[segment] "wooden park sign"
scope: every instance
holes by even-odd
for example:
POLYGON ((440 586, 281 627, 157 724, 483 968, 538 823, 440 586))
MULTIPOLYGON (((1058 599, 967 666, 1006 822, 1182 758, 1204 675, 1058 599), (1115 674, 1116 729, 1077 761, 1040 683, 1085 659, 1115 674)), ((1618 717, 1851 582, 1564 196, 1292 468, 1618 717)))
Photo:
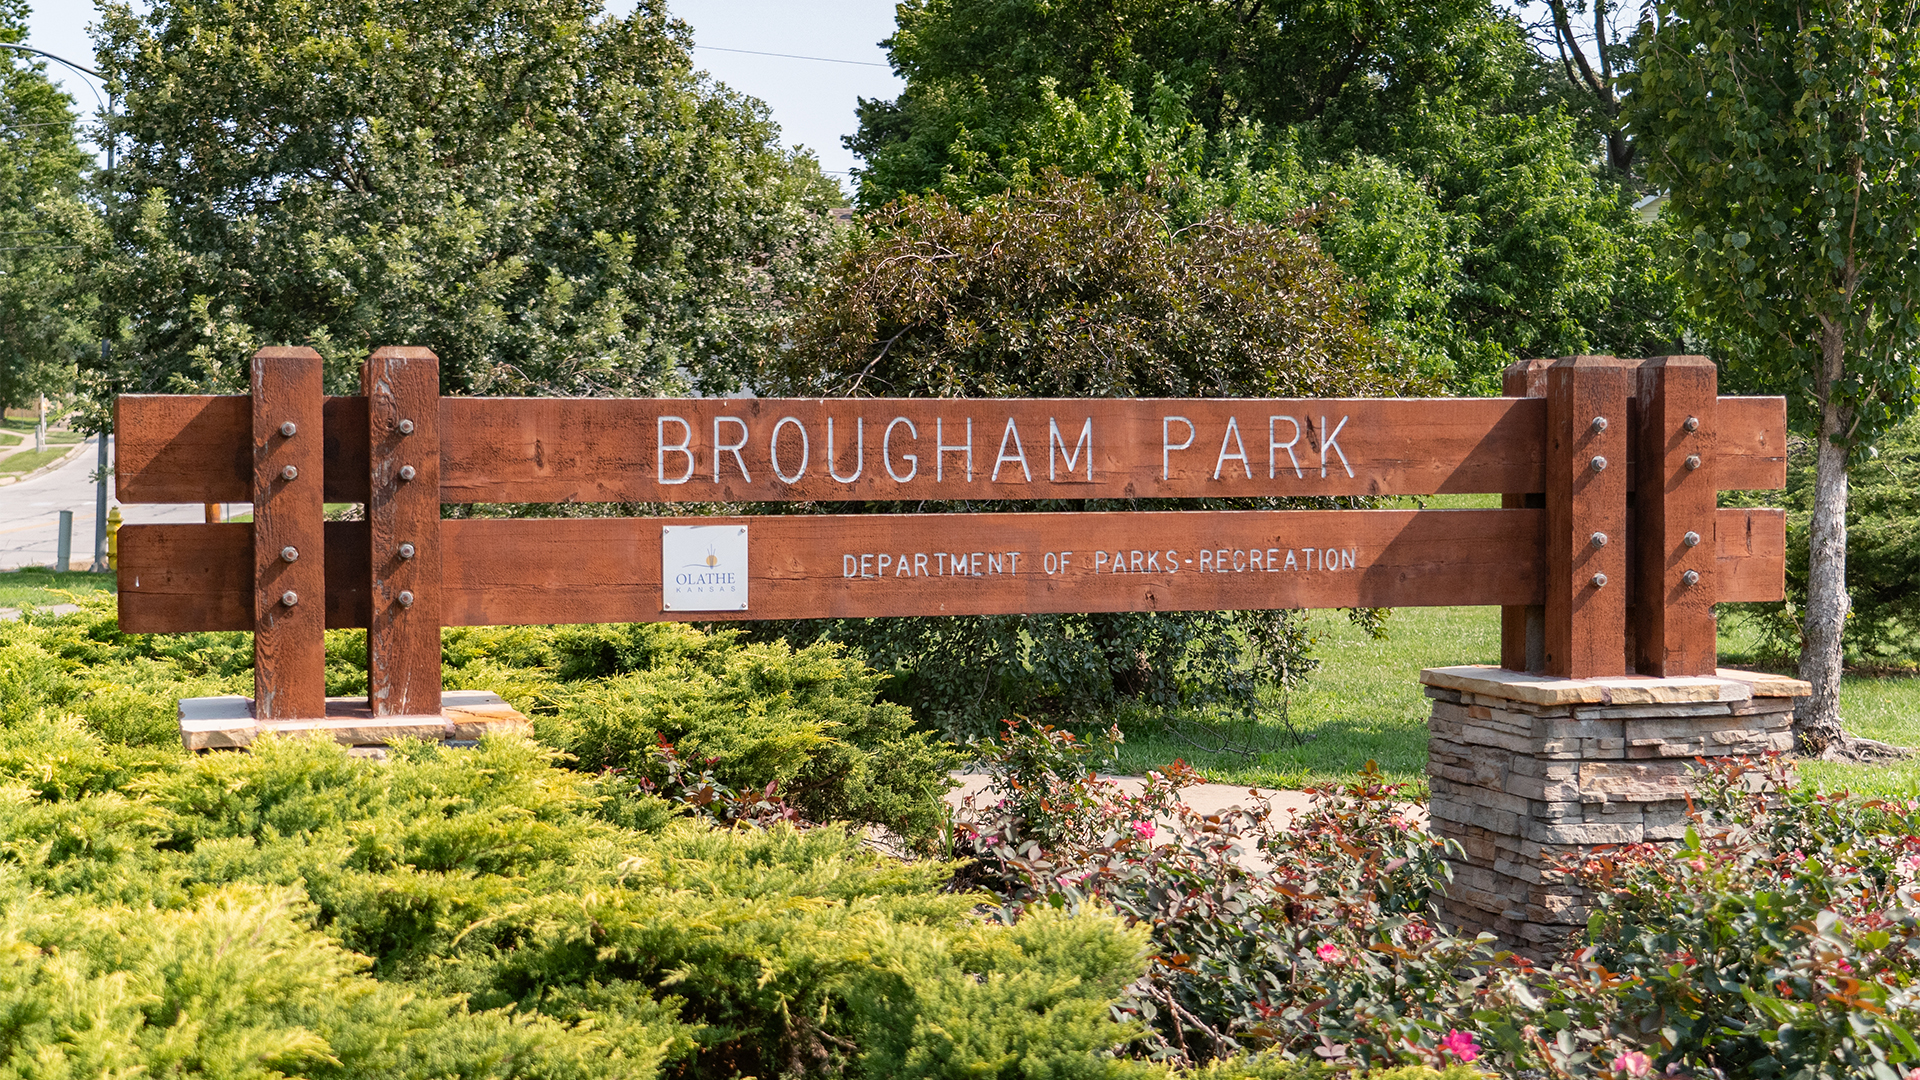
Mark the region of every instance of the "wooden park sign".
POLYGON ((1781 510, 1717 509, 1717 492, 1785 485, 1784 399, 1718 397, 1714 365, 1701 358, 1531 360, 1508 371, 1507 397, 1488 399, 530 399, 441 397, 435 356, 423 349, 381 348, 365 363, 362 396, 325 397, 316 352, 269 348, 254 356, 248 396, 128 396, 118 399, 116 487, 122 503, 253 502, 253 523, 127 526, 120 534, 120 627, 131 632, 254 631, 257 721, 324 716, 324 629, 369 628, 370 711, 376 716, 436 715, 441 709, 440 628, 452 625, 1445 605, 1503 606, 1503 665, 1571 677, 1709 675, 1715 669, 1713 603, 1783 595, 1784 519, 1781 510), (917 504, 963 500, 1047 501, 1441 494, 1499 493, 1500 509, 916 513, 917 504), (442 520, 443 503, 893 503, 890 513, 442 520), (365 521, 323 521, 324 502, 364 503, 365 521))

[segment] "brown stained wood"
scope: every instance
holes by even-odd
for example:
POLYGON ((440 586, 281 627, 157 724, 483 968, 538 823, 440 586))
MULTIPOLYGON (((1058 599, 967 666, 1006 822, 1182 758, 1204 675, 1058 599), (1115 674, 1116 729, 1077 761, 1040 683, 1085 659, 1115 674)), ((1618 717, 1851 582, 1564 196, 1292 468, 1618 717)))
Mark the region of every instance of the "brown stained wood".
MULTIPOLYGON (((115 442, 115 498, 127 504, 246 502, 252 498, 252 467, 250 454, 251 408, 248 396, 160 395, 124 395, 116 399, 115 442)), ((367 496, 366 409, 365 397, 327 397, 322 407, 325 463, 324 496, 327 502, 364 502, 367 496)))
MULTIPOLYGON (((750 501, 1135 497, 1166 495, 1337 494, 1537 491, 1544 485, 1537 444, 1545 413, 1539 402, 1496 399, 1355 402, 1369 408, 1336 414, 1340 401, 917 400, 830 402, 444 398, 443 501, 750 501), (722 482, 712 481, 712 418, 807 417, 809 473, 793 485, 770 483, 765 432, 751 428, 740 458, 755 482, 742 485, 732 453, 722 454, 722 482), (660 485, 654 447, 660 440, 659 416, 682 416, 693 430, 699 469, 683 484, 660 485), (1121 472, 1109 468, 1123 442, 1108 435, 1091 485, 1083 477, 1089 453, 1078 445, 1085 418, 1121 416, 1124 438, 1141 438, 1121 472), (841 485, 824 477, 824 415, 833 414, 841 477, 854 472, 846 427, 865 432, 866 454, 859 480, 841 485), (960 422, 942 425, 948 445, 964 445, 964 416, 974 415, 974 483, 964 482, 964 453, 948 452, 936 469, 924 420, 950 414, 960 422), (1293 461, 1266 443, 1266 416, 1307 417, 1293 461), (1019 463, 1010 439, 998 484, 990 479, 1010 415, 1034 481, 1010 481, 1019 463), (1167 450, 1168 481, 1159 480, 1163 439, 1182 443, 1187 429, 1162 415, 1185 415, 1197 425, 1190 450, 1167 450), (1323 409, 1334 429, 1348 416, 1322 479, 1318 451, 1323 409), (891 458, 883 460, 886 427, 903 414, 916 426, 896 426, 891 458), (1228 415, 1236 418, 1237 441, 1223 439, 1228 415), (890 460, 895 473, 916 479, 897 485, 885 471, 890 460), (918 430, 917 450, 908 449, 907 431, 918 430), (1058 420, 1060 439, 1056 445, 1047 418, 1058 420), (929 484, 919 469, 947 476, 929 484), (1340 453, 1357 474, 1346 478, 1340 453), (1049 451, 1055 479, 1046 478, 1049 451), (1276 476, 1265 477, 1271 455, 1276 476)), ((127 396, 120 399, 120 499, 129 503, 245 501, 251 485, 244 450, 248 428, 245 398, 127 396)), ((1784 487, 1785 402, 1778 398, 1728 398, 1723 406, 1720 482, 1725 490, 1784 487)), ((328 501, 365 502, 365 399, 345 396, 327 401, 328 501)), ((798 428, 782 428, 782 466, 791 475, 798 466, 798 428)), ((1273 432, 1283 444, 1293 436, 1289 422, 1276 421, 1273 432)), ((723 421, 721 442, 738 441, 740 428, 723 421)), ((668 423, 668 442, 677 441, 682 429, 668 423)), ((667 455, 684 471, 685 455, 667 455)))
POLYGON ((114 443, 115 498, 124 504, 244 502, 252 498, 252 408, 249 396, 165 395, 122 395, 115 400, 114 443))
POLYGON ((442 686, 440 620, 442 597, 439 477, 440 403, 437 358, 427 349, 390 347, 376 350, 363 367, 363 384, 368 408, 370 625, 368 640, 369 707, 376 717, 439 714, 442 686))
POLYGON ((1638 370, 1635 480, 1634 579, 1631 583, 1633 663, 1637 674, 1659 677, 1712 675, 1718 668, 1714 608, 1718 549, 1709 545, 1716 522, 1716 483, 1717 371, 1711 362, 1699 356, 1673 356, 1644 360, 1638 370))
POLYGON ((291 720, 325 715, 325 555, 323 537, 322 359, 316 351, 305 348, 262 349, 252 357, 253 594, 256 721, 291 720), (293 424, 292 435, 282 434, 286 424, 293 424))
MULTIPOLYGON (((835 535, 860 536, 859 548, 922 551, 929 537, 941 549, 951 537, 972 533, 948 514, 691 518, 443 521, 445 625, 734 618, 724 613, 659 613, 659 530, 662 525, 741 523, 750 527, 754 578, 750 618, 961 613, 948 595, 892 596, 883 610, 869 610, 859 596, 836 608, 804 609, 777 594, 795 575, 789 570, 777 575, 764 562, 770 549, 787 564, 807 562, 806 550, 836 558, 835 535)), ((120 617, 123 630, 142 633, 251 629, 250 524, 127 525, 121 532, 120 617)), ((1417 543, 1427 546, 1432 565, 1399 578, 1382 590, 1370 585, 1364 598, 1320 593, 1318 601, 1390 606, 1538 603, 1544 596, 1544 570, 1530 552, 1541 544, 1544 511, 1420 511, 1443 516, 1440 540, 1411 524, 1393 559, 1412 558, 1417 543), (1494 545, 1477 559, 1517 558, 1489 587, 1481 577, 1462 582, 1444 568, 1450 552, 1462 545, 1494 545), (1506 515, 1476 522, 1474 515, 1506 515)), ((1721 601, 1778 600, 1784 595, 1784 511, 1724 509, 1717 512, 1716 545, 1721 601)), ((328 628, 366 627, 369 621, 366 522, 327 522, 329 581, 328 628)), ((1070 538, 1078 560, 1095 517, 1103 530, 1123 530, 1144 519, 1215 516, 1198 514, 1005 514, 964 516, 989 532, 1008 529, 1001 519, 1019 518, 1023 533, 1070 538)), ((1299 595, 1274 591, 1267 579, 1287 576, 1283 570, 1256 579, 1250 570, 1227 575, 1240 583, 1224 590, 1235 606, 1281 605, 1299 595)), ((1366 524, 1366 516, 1410 511, 1272 512, 1319 515, 1345 532, 1344 515, 1362 515, 1362 528, 1377 537, 1394 527, 1366 524)), ((936 577, 913 579, 965 595, 990 578, 941 581, 936 577)), ((1046 575, 1043 555, 1038 595, 1053 596, 1067 588, 1062 575, 1046 575)), ((1138 582, 1136 576, 1112 574, 1090 591, 1097 597, 1112 594, 1111 580, 1138 582)), ((1267 529, 1298 528, 1287 518, 1267 529)), ((1201 532, 1221 526, 1195 521, 1201 532)), ((1032 606, 1037 611, 1079 608, 1032 606)))
POLYGON ((1783 397, 1729 397, 1718 398, 1716 443, 1715 486, 1722 491, 1785 489, 1787 474, 1787 422, 1786 402, 1783 397))
MULTIPOLYGON (((1075 551, 1073 570, 1085 573, 1088 546, 1124 536, 1130 563, 1140 528, 1160 529, 1166 519, 1184 535, 1249 527, 1211 519, 1281 518, 1252 528, 1272 532, 1325 528, 1390 540, 1375 580, 1362 589, 1342 570, 1344 587, 1318 590, 1271 584, 1299 571, 1253 572, 1222 573, 1200 590, 1233 606, 1314 602, 1339 606, 1492 605, 1543 600, 1545 575, 1538 559, 1545 511, 1515 511, 1429 511, 1405 526, 1375 515, 1411 515, 1411 511, 1200 512, 1181 514, 820 515, 707 518, 444 520, 444 625, 816 617, 1019 611, 1141 610, 1152 574, 1094 574, 1091 586, 1046 573, 1043 552, 1037 580, 1024 578, 1032 565, 1023 553, 1019 575, 897 577, 890 561, 887 596, 834 595, 848 586, 840 556, 888 550, 929 553, 929 570, 944 566, 926 549, 958 551, 962 536, 1037 537, 1047 549, 1075 551), (742 523, 750 528, 753 605, 746 614, 660 612, 660 536, 662 525, 742 523), (1448 571, 1446 561, 1462 548, 1473 548, 1470 566, 1448 571), (796 583, 819 604, 811 608, 781 592, 796 583), (982 589, 994 590, 987 607, 966 608, 967 597, 982 589), (829 565, 818 575, 805 570, 823 557, 829 565)), ((250 629, 249 524, 127 526, 122 530, 121 621, 129 633, 250 629)), ((1719 510, 1715 537, 1722 601, 1780 599, 1784 581, 1784 513, 1776 510, 1719 510)), ((329 628, 367 626, 366 522, 328 522, 328 577, 346 586, 329 590, 329 628)))
POLYGON ((449 553, 444 570, 449 624, 855 617, 917 615, 1489 604, 1537 599, 1541 511, 1322 511, 818 516, 667 519, 469 520, 443 522, 449 553), (749 528, 751 606, 746 612, 661 612, 660 529, 667 524, 739 524, 749 528))
POLYGON ((1717 602, 1772 602, 1785 598, 1785 568, 1786 522, 1784 510, 1769 508, 1722 508, 1715 513, 1717 602))
MULTIPOLYGON (((1543 610, 1537 606, 1503 606, 1501 613, 1501 666, 1510 670, 1527 671, 1539 665, 1542 647, 1543 610)), ((1532 359, 1514 362, 1503 373, 1503 396, 1544 398, 1546 393, 1546 371, 1553 361, 1545 359, 1532 359)), ((1527 507, 1533 492, 1511 492, 1501 494, 1502 508, 1518 509, 1527 507)), ((1543 505, 1544 495, 1538 497, 1543 505)))
POLYGON ((1548 372, 1546 519, 1545 674, 1576 678, 1622 675, 1625 671, 1626 517, 1628 402, 1634 390, 1634 362, 1608 357, 1573 357, 1556 361, 1548 372), (1604 429, 1593 422, 1604 418, 1604 429))
MULTIPOLYGON (((120 532, 120 572, 118 576, 118 626, 127 633, 253 630, 253 527, 249 522, 214 525, 190 524, 125 525, 120 532)), ((324 524, 327 629, 362 628, 369 626, 368 579, 368 527, 365 521, 329 521, 324 524)))
POLYGON ((1438 400, 940 400, 631 400, 448 398, 443 401, 443 497, 448 501, 736 501, 1199 497, 1460 492, 1510 489, 1538 470, 1539 405, 1500 399, 1438 400))

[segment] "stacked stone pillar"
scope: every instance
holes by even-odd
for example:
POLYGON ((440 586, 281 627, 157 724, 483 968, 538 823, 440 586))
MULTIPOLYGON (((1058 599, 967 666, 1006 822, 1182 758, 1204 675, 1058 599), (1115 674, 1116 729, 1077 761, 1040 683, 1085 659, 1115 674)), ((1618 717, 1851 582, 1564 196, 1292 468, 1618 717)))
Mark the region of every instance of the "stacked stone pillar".
POLYGON ((1506 947, 1536 955, 1549 954, 1585 925, 1589 906, 1575 883, 1550 871, 1561 859, 1605 845, 1677 840, 1687 827, 1688 799, 1702 760, 1790 750, 1793 699, 1810 691, 1800 680, 1721 669, 1714 676, 1661 678, 1624 677, 1572 679, 1472 666, 1428 669, 1421 676, 1432 705, 1429 768, 1431 831, 1459 843, 1465 856, 1452 859, 1453 879, 1440 906, 1445 917, 1465 933, 1492 932, 1506 947))

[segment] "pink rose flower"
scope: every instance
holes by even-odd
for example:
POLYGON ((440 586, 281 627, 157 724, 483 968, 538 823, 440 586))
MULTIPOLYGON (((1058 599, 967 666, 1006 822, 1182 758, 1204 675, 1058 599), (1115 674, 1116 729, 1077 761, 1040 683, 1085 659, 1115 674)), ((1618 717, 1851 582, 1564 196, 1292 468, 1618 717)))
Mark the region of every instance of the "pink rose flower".
POLYGON ((1345 957, 1344 951, 1334 943, 1326 942, 1317 947, 1314 955, 1323 962, 1330 963, 1339 963, 1344 961, 1345 957))
POLYGON ((1629 1051, 1616 1056, 1611 1063, 1612 1071, 1631 1077, 1644 1077, 1650 1074, 1652 1062, 1647 1054, 1637 1051, 1629 1051))
POLYGON ((1130 826, 1141 841, 1151 841, 1156 834, 1156 826, 1150 821, 1133 821, 1130 826))
POLYGON ((1704 873, 1707 869, 1706 863, 1700 859, 1687 860, 1687 865, 1691 867, 1694 871, 1704 873))
POLYGON ((1439 1043, 1441 1050, 1450 1053, 1463 1063, 1470 1063, 1480 1057, 1480 1048, 1474 1035, 1457 1029, 1452 1029, 1439 1043))

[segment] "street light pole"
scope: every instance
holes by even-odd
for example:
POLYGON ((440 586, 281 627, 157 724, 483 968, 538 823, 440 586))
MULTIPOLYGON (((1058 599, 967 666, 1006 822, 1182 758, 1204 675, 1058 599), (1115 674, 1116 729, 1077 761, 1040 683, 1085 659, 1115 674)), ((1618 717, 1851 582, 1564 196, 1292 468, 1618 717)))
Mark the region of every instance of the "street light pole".
MULTIPOLYGON (((96 573, 106 572, 109 568, 107 535, 108 487, 111 479, 108 443, 110 438, 111 411, 103 419, 97 438, 96 503, 94 554, 90 570, 96 573)), ((104 78, 99 72, 52 53, 25 45, 0 42, 0 48, 39 56, 59 63, 79 73, 104 82, 104 78)), ((116 141, 110 131, 111 101, 101 99, 99 91, 88 84, 100 106, 103 132, 107 141, 107 170, 110 178, 114 172, 116 141)), ((100 344, 101 367, 105 371, 110 358, 110 341, 104 334, 100 344)), ((56 569, 65 570, 65 565, 56 569)))

